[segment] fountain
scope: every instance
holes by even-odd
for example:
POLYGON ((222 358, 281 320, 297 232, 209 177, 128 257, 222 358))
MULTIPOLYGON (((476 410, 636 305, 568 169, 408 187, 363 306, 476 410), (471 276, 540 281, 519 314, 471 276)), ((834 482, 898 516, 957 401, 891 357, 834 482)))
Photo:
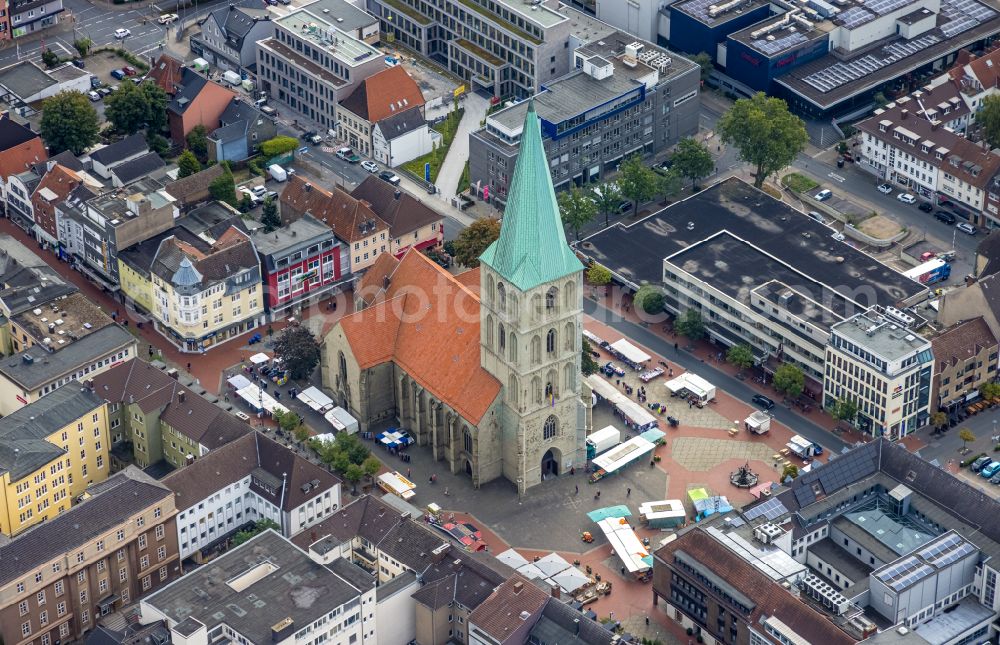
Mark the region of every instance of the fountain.
POLYGON ((748 461, 746 464, 730 474, 730 480, 733 485, 740 488, 749 489, 758 484, 759 476, 750 470, 748 461))

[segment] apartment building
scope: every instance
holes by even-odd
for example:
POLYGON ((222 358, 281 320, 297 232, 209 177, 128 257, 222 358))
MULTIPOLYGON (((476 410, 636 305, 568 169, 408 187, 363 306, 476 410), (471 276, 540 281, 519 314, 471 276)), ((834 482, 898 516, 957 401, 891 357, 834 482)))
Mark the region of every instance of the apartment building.
POLYGON ((361 81, 385 68, 384 55, 369 44, 356 38, 353 29, 346 31, 328 11, 324 14, 322 1, 295 10, 274 21, 275 37, 257 42, 257 67, 258 89, 287 108, 284 112, 293 114, 303 120, 318 124, 322 130, 334 136, 338 133, 338 103, 350 94, 361 81))
POLYGON ((12 352, 9 320, 24 312, 43 307, 51 307, 51 302, 77 292, 76 286, 64 279, 41 258, 10 235, 2 234, 0 238, 0 312, 6 320, 6 324, 0 324, 0 349, 5 355, 12 352))
MULTIPOLYGON (((533 99, 542 126, 543 143, 555 186, 581 185, 598 181, 615 172, 623 159, 634 154, 655 155, 675 144, 679 139, 698 132, 700 68, 689 61, 608 26, 572 52, 573 68, 569 74, 546 83, 533 99)), ((488 115, 484 126, 470 134, 470 180, 485 198, 505 204, 515 162, 520 150, 521 127, 527 107, 525 102, 488 115)))
POLYGON ((374 615, 376 602, 375 583, 363 570, 346 560, 339 560, 326 566, 317 563, 273 530, 268 530, 213 560, 211 566, 202 567, 143 599, 140 606, 143 623, 165 620, 173 642, 191 645, 208 645, 222 638, 252 645, 306 645, 325 642, 373 645, 377 642, 374 615))
POLYGON ((976 225, 985 226, 999 221, 986 210, 987 195, 991 181, 1000 169, 1000 156, 981 144, 976 144, 949 128, 947 123, 968 114, 969 110, 953 84, 943 84, 932 88, 919 90, 875 111, 875 115, 857 124, 861 140, 859 166, 898 189, 911 192, 935 203, 947 201, 955 213, 976 225))
POLYGON ((391 252, 395 257, 400 258, 411 248, 419 250, 428 249, 443 243, 444 217, 425 200, 418 199, 408 192, 399 189, 376 177, 367 177, 351 192, 351 196, 369 206, 379 218, 389 225, 389 233, 392 241, 391 252))
POLYGON ((179 214, 174 198, 164 190, 165 182, 147 177, 124 187, 92 197, 81 196, 79 188, 55 209, 59 240, 78 268, 92 279, 112 291, 118 291, 120 282, 118 257, 121 252, 170 228, 179 214))
POLYGON ((56 227, 55 205, 65 200, 73 190, 84 183, 83 175, 67 165, 50 160, 48 163, 49 169, 42 178, 32 195, 33 218, 35 223, 34 230, 38 240, 45 243, 49 248, 54 249, 58 246, 58 231, 56 227))
POLYGON ((113 469, 121 469, 133 463, 142 469, 165 460, 172 468, 182 468, 218 448, 251 432, 250 426, 180 383, 168 373, 138 359, 134 359, 96 376, 90 381, 95 393, 109 403, 109 424, 114 444, 131 443, 132 455, 120 450, 115 451, 113 469))
POLYGON ((947 413, 952 414, 963 408, 965 404, 978 398, 980 385, 997 380, 998 360, 998 341, 984 318, 981 316, 952 326, 931 338, 931 342, 935 365, 932 389, 932 409, 939 409, 947 413))
POLYGON ((53 352, 71 343, 81 340, 107 326, 114 324, 114 320, 86 296, 78 291, 47 303, 39 303, 37 307, 20 311, 9 318, 10 350, 15 353, 36 347, 46 352, 53 352))
POLYGON ((9 536, 18 534, 32 526, 66 511, 91 483, 104 481, 110 473, 110 447, 109 425, 105 401, 75 381, 66 386, 0 419, 0 510, 0 533, 9 536))
POLYGON ((327 470, 303 458, 287 447, 258 432, 252 432, 216 449, 180 471, 173 473, 161 481, 174 492, 178 513, 178 539, 182 558, 205 556, 236 532, 264 518, 278 525, 283 536, 290 538, 328 517, 341 507, 341 480, 327 470))
POLYGON ((422 0, 367 0, 367 10, 379 18, 383 40, 403 46, 443 65, 450 72, 467 82, 471 91, 483 91, 500 98, 523 98, 540 91, 542 85, 567 73, 571 68, 570 58, 571 36, 583 33, 600 23, 586 15, 552 0, 527 3, 516 0, 445 0, 433 3, 422 0))
POLYGON ((374 156, 373 136, 375 124, 412 108, 418 109, 422 117, 424 113, 424 99, 419 87, 402 66, 397 65, 376 73, 360 82, 351 94, 341 101, 338 113, 338 136, 361 154, 370 157, 374 156))
POLYGON ((95 626, 100 617, 132 604, 143 595, 179 577, 181 572, 176 543, 175 511, 172 493, 137 469, 130 469, 91 487, 76 506, 0 546, 0 620, 0 635, 5 643, 24 645, 48 645, 80 639, 95 626))
POLYGON ((255 8, 242 7, 231 4, 214 10, 199 22, 200 33, 192 35, 190 39, 192 53, 204 58, 221 69, 242 73, 251 69, 256 62, 256 42, 273 36, 274 28, 267 7, 255 8))
POLYGON ((859 314, 832 326, 826 357, 823 402, 824 407, 831 408, 841 400, 849 400, 857 403, 858 413, 854 423, 858 429, 875 437, 884 436, 891 440, 897 440, 925 425, 931 411, 931 388, 934 365, 931 343, 903 326, 874 312, 859 314))

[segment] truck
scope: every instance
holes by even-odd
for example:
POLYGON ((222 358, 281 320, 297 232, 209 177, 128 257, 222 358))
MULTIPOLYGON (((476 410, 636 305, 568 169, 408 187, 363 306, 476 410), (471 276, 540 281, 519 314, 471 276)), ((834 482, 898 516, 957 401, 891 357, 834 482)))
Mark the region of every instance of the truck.
POLYGON ((222 78, 230 85, 234 86, 238 86, 242 83, 242 78, 239 73, 230 70, 223 73, 222 78))
POLYGON ((621 441, 621 434, 619 430, 613 426, 608 426, 600 430, 594 432, 586 438, 586 442, 587 458, 590 459, 618 445, 621 441))
POLYGON ((951 270, 951 265, 941 257, 936 257, 903 273, 904 276, 925 285, 947 280, 950 276, 951 270))
POLYGON ((269 174, 275 181, 282 182, 286 181, 288 177, 286 170, 278 164, 272 164, 268 169, 269 174))
POLYGON ((805 438, 799 435, 794 435, 786 445, 788 449, 801 459, 806 460, 823 453, 823 449, 819 444, 812 442, 805 438))
POLYGON ((771 419, 771 415, 764 411, 758 410, 745 419, 745 427, 747 431, 756 434, 764 434, 768 432, 770 428, 771 419))

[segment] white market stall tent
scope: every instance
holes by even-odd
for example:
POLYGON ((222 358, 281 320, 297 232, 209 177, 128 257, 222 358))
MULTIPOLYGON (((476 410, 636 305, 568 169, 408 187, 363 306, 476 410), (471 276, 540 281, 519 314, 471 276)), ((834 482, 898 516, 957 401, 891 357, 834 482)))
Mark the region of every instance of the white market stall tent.
POLYGON ((711 383, 705 379, 691 372, 686 372, 671 380, 667 381, 666 386, 673 395, 680 395, 684 393, 690 394, 705 404, 716 397, 716 387, 711 383))
POLYGON ((656 447, 656 441, 664 435, 660 430, 650 430, 644 433, 618 445, 593 459, 594 466, 603 471, 603 476, 610 475, 631 463, 653 452, 656 447))
POLYGON ((634 345, 624 338, 610 344, 609 349, 620 358, 635 366, 639 366, 650 361, 652 357, 639 348, 634 345))
POLYGON ((345 432, 353 434, 358 432, 359 426, 358 420, 341 407, 334 407, 326 412, 324 416, 325 420, 329 423, 339 432, 345 432))
POLYGON ((609 517, 597 523, 628 572, 635 574, 644 574, 652 568, 652 559, 645 547, 625 518, 609 517))
POLYGON ((276 411, 283 413, 289 412, 288 408, 278 403, 275 399, 255 385, 252 384, 237 391, 237 395, 239 396, 258 412, 265 411, 271 415, 276 411))
POLYGON ((640 430, 657 427, 657 418, 647 409, 621 392, 598 374, 592 374, 584 379, 591 388, 594 394, 607 401, 614 406, 624 415, 626 419, 640 430))
POLYGON ((258 353, 250 357, 250 361, 255 365, 258 365, 269 362, 271 359, 267 354, 263 353, 258 353))
POLYGON ((334 406, 334 401, 323 392, 314 386, 311 386, 298 393, 297 398, 312 409, 318 412, 324 412, 330 409, 334 406))

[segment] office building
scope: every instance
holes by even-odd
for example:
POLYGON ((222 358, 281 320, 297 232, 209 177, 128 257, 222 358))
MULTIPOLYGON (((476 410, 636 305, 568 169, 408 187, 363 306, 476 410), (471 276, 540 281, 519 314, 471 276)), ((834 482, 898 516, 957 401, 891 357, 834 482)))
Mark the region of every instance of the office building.
POLYGON ((870 312, 856 315, 832 326, 827 349, 823 401, 824 407, 831 409, 841 400, 853 401, 858 409, 855 425, 863 432, 872 436, 885 436, 891 440, 897 440, 927 424, 931 410, 931 386, 934 367, 931 343, 889 317, 870 312))
POLYGON ((146 597, 140 602, 143 623, 165 620, 170 630, 172 640, 190 645, 207 645, 223 638, 251 645, 307 645, 317 641, 375 645, 375 583, 368 574, 347 560, 338 560, 326 566, 317 563, 273 530, 268 530, 214 559, 210 566, 202 567, 146 597))
POLYGON ((339 510, 341 499, 341 480, 326 469, 314 464, 287 447, 258 432, 250 432, 212 451, 200 459, 163 479, 162 483, 174 492, 177 511, 178 542, 182 560, 192 556, 199 561, 203 555, 209 555, 235 533, 265 519, 273 521, 285 537, 291 538, 339 510))
POLYGON ((274 20, 275 36, 257 43, 257 67, 258 89, 285 108, 282 112, 295 115, 299 120, 317 124, 322 131, 333 136, 338 135, 338 105, 363 80, 385 68, 384 55, 367 43, 356 38, 353 29, 345 32, 332 14, 323 12, 324 4, 320 0, 274 20))
POLYGON ((0 419, 0 507, 4 511, 0 518, 0 534, 16 535, 32 526, 66 511, 91 483, 104 481, 110 473, 110 447, 109 425, 105 401, 76 381, 0 419))
MULTIPOLYGON (((541 123, 546 156, 556 188, 596 182, 615 172, 623 159, 631 155, 654 155, 698 131, 700 68, 692 62, 609 27, 573 52, 573 70, 565 76, 545 83, 533 100, 541 123)), ((522 103, 487 115, 485 126, 470 134, 470 180, 484 198, 502 204, 506 201, 516 159, 520 149, 521 127, 528 104, 522 103)))
POLYGON ((702 315, 708 336, 723 347, 745 343, 753 348, 756 363, 769 373, 784 361, 799 365, 806 377, 806 395, 821 399, 827 343, 832 325, 876 305, 904 310, 925 298, 928 289, 834 236, 832 230, 740 180, 731 177, 629 226, 618 225, 590 236, 576 246, 581 253, 609 268, 618 281, 636 291, 643 284, 661 285, 665 289, 667 311, 678 316, 691 308, 702 315))
POLYGON ((130 469, 91 487, 79 504, 0 547, 0 628, 0 635, 5 643, 40 645, 78 640, 94 628, 100 617, 132 604, 144 594, 161 587, 182 575, 176 542, 175 511, 172 492, 137 469, 130 469))

